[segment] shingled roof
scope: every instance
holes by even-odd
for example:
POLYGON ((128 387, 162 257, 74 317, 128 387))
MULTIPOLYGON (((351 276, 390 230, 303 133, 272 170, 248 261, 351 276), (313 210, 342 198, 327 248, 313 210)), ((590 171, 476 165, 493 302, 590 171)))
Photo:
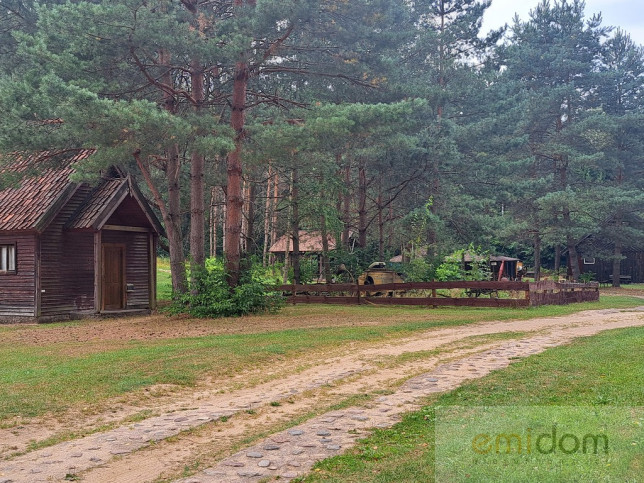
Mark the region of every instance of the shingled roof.
POLYGON ((98 230, 102 229, 114 211, 127 196, 131 196, 138 204, 150 225, 158 233, 164 235, 164 230, 158 219, 151 209, 130 175, 122 177, 106 178, 94 189, 80 209, 72 217, 66 228, 73 230, 85 230, 89 229, 98 230))
POLYGON ((73 164, 90 156, 94 151, 79 149, 62 152, 45 152, 25 157, 15 154, 6 167, 0 171, 0 175, 17 174, 25 175, 18 186, 6 188, 0 192, 0 231, 32 231, 41 232, 65 203, 69 200, 78 188, 79 184, 70 182, 70 176, 74 171, 73 164))
MULTIPOLYGON (((75 150, 62 153, 43 153, 28 157, 16 156, 0 174, 21 173, 25 176, 17 187, 11 187, 0 191, 0 231, 28 231, 41 233, 61 209, 80 187, 81 183, 72 182, 69 177, 74 171, 74 164, 90 156, 95 151, 89 150, 75 150), (46 163, 54 158, 56 163, 46 163)), ((118 206, 130 195, 140 207, 150 225, 159 235, 164 233, 163 227, 132 179, 116 169, 112 169, 91 192, 79 209, 66 224, 66 229, 77 230, 100 230, 118 206)))
MULTIPOLYGON (((300 229, 299 234, 300 252, 304 253, 313 252, 322 252, 322 236, 320 232, 311 232, 300 229)), ((286 234, 281 237, 271 246, 269 251, 272 253, 284 253, 286 249, 287 238, 291 236, 290 234, 286 234)), ((336 248, 336 241, 332 234, 327 234, 328 244, 329 251, 336 248)), ((289 252, 293 252, 293 245, 292 240, 289 243, 289 252)))

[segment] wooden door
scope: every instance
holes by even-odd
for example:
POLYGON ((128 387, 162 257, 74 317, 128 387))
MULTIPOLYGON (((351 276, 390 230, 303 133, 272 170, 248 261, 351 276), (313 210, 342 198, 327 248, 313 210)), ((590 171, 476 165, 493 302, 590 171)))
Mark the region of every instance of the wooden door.
POLYGON ((125 284, 125 247, 122 245, 103 244, 103 278, 102 282, 103 290, 103 298, 102 310, 120 310, 125 308, 126 287, 125 284))

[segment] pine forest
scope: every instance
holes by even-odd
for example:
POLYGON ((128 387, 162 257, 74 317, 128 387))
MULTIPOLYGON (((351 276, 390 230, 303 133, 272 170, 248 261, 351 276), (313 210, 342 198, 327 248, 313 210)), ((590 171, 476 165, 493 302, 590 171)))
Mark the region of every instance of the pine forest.
POLYGON ((624 252, 644 247, 644 48, 619 26, 611 26, 579 0, 542 0, 524 21, 517 17, 503 28, 482 34, 482 20, 490 0, 0 0, 0 150, 3 154, 92 148, 96 152, 77 166, 76 178, 91 181, 115 165, 133 176, 165 226, 160 256, 169 257, 175 294, 199 291, 194 274, 215 262, 220 263, 230 287, 241 285, 250 266, 272 267, 291 281, 336 280, 344 269, 356 275, 373 262, 400 259, 398 269, 412 280, 432 280, 445 257, 459 250, 519 258, 537 279, 545 273, 563 273, 571 280, 584 279, 576 259, 598 256, 613 262, 616 285, 624 252), (319 240, 318 257, 307 257, 303 247, 313 237, 319 240), (280 242, 290 258, 269 250, 280 242))

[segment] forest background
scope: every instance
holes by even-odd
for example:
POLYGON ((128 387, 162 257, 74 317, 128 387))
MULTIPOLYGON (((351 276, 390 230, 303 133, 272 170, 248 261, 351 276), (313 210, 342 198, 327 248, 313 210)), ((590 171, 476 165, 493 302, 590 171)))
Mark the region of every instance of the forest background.
MULTIPOLYGON (((613 259, 617 278, 624 248, 642 246, 644 239, 644 97, 644 50, 621 28, 603 25, 600 15, 586 12, 583 1, 542 1, 527 18, 481 37, 482 18, 491 1, 469 0, 47 0, 0 0, 0 150, 5 153, 96 148, 95 154, 78 166, 77 179, 93 180, 115 163, 138 179, 163 220, 175 294, 189 290, 188 275, 204 268, 207 256, 223 256, 229 285, 238 286, 245 262, 252 257, 273 265, 268 248, 286 233, 290 250, 298 253, 300 229, 321 233, 323 265, 328 278, 341 262, 354 269, 403 253, 428 278, 446 254, 469 246, 522 259, 539 276, 544 263, 558 271, 563 257, 576 261, 579 244, 590 235, 602 240, 605 252, 593 255, 613 259), (335 251, 327 245, 330 238, 338 241, 335 251)), ((302 278, 297 256, 290 269, 296 281, 302 278)), ((572 279, 579 279, 579 266, 571 263, 572 279)))

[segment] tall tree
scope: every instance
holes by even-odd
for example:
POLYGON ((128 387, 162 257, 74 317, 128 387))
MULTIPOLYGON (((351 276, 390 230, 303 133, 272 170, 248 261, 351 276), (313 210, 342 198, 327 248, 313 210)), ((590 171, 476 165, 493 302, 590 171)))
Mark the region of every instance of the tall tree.
POLYGON ((597 84, 595 65, 601 52, 601 40, 610 30, 601 26, 601 18, 598 14, 586 21, 584 17, 584 3, 580 0, 551 2, 544 0, 530 13, 530 19, 525 23, 516 18, 511 31, 511 42, 505 50, 507 69, 504 75, 516 88, 517 105, 524 113, 515 133, 525 136, 525 148, 533 157, 533 162, 525 176, 530 178, 543 177, 550 179, 548 191, 537 203, 550 221, 543 220, 554 228, 552 243, 564 242, 573 279, 577 280, 580 273, 577 261, 577 245, 591 225, 592 192, 589 188, 594 180, 586 174, 595 167, 602 153, 588 151, 582 130, 582 123, 597 115, 589 99, 597 84))
POLYGON ((618 28, 612 37, 605 42, 600 64, 600 80, 597 98, 597 102, 612 122, 611 129, 592 131, 594 143, 602 142, 606 145, 604 149, 605 157, 603 163, 608 184, 605 188, 606 199, 612 201, 604 210, 605 217, 601 225, 601 238, 612 244, 613 274, 613 286, 620 286, 622 249, 640 245, 644 237, 641 213, 643 208, 642 161, 644 157, 644 143, 643 139, 644 119, 644 48, 635 44, 627 33, 618 28))

